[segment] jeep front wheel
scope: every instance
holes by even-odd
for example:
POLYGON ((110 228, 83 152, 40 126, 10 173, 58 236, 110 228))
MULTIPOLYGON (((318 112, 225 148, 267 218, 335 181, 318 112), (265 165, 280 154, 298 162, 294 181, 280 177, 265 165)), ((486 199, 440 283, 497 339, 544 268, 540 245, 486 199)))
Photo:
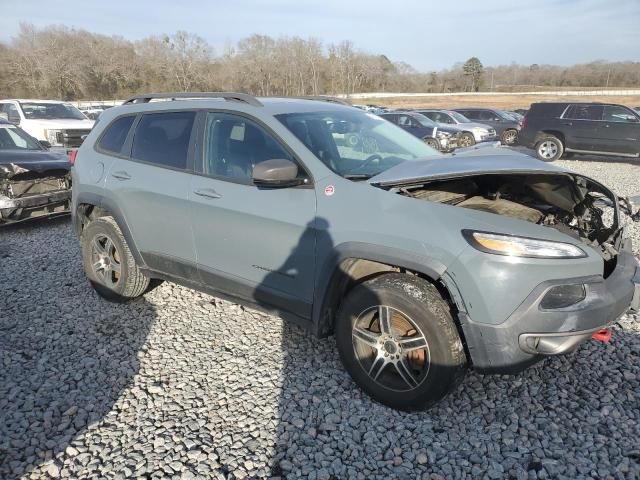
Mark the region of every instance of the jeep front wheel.
POLYGON ((81 246, 84 270, 86 275, 96 292, 104 298, 111 301, 122 302, 138 297, 144 293, 149 286, 149 278, 143 275, 140 271, 120 229, 112 217, 100 217, 90 222, 81 234, 81 246))
POLYGON ((466 356, 448 305, 433 285, 423 279, 406 274, 389 273, 364 282, 353 288, 341 304, 336 321, 336 341, 343 364, 356 383, 375 400, 393 408, 404 410, 425 410, 440 400, 459 384, 466 370, 466 356))

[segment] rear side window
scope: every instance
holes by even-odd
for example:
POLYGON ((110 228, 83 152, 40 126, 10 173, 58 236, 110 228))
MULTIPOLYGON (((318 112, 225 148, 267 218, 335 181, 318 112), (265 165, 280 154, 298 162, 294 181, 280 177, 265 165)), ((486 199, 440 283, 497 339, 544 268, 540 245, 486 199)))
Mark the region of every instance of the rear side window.
POLYGON ((190 137, 195 117, 195 112, 163 112, 163 113, 144 114, 136 128, 132 151, 132 158, 164 166, 182 169, 186 168, 190 137))
POLYGON ((567 111, 564 116, 564 118, 578 120, 602 120, 603 112, 604 109, 602 105, 572 105, 567 111))
POLYGON ((120 154, 134 120, 136 116, 126 116, 117 119, 110 124, 102 136, 99 145, 99 149, 109 152, 120 154))

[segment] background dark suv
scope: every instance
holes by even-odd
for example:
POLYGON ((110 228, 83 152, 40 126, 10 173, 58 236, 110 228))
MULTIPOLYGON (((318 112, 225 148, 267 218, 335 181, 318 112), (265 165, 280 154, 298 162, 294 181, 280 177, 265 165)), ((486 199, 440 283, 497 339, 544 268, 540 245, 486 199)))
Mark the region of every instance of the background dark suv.
POLYGON ((537 155, 541 160, 552 161, 561 157, 564 152, 622 156, 636 158, 640 157, 640 115, 631 109, 621 105, 592 103, 534 103, 524 119, 519 136, 520 143, 535 150, 537 155))
POLYGON ((518 139, 519 122, 505 112, 499 110, 482 108, 462 108, 453 110, 460 113, 472 121, 482 123, 490 126, 494 128, 502 143, 506 145, 515 145, 518 139))

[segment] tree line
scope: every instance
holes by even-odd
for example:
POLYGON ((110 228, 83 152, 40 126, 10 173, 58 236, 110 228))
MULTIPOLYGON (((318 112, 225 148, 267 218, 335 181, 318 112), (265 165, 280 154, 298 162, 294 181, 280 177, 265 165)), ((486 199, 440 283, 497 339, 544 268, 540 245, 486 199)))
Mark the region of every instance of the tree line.
POLYGON ((485 68, 477 57, 473 57, 446 70, 423 73, 402 62, 394 62, 384 55, 364 52, 349 41, 326 45, 317 38, 284 37, 276 38, 256 34, 227 46, 219 53, 200 36, 181 30, 172 35, 151 36, 139 41, 131 41, 118 36, 107 36, 64 26, 51 26, 40 28, 22 23, 16 36, 6 44, 0 43, 0 97, 29 97, 67 99, 119 99, 133 93, 148 91, 239 91, 263 96, 283 95, 287 96, 389 91, 397 92, 515 91, 543 87, 567 88, 586 87, 619 88, 640 86, 640 62, 596 62, 568 67, 548 65, 510 65, 485 68))

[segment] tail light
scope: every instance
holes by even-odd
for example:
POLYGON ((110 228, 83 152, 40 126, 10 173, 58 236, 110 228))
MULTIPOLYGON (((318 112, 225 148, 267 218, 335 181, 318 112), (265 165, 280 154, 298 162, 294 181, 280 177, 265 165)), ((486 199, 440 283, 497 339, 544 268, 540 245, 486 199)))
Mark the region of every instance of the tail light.
POLYGON ((76 161, 78 149, 74 149, 70 151, 69 156, 69 162, 71 166, 74 166, 76 161))
POLYGON ((519 124, 520 129, 524 129, 526 124, 526 117, 527 116, 523 117, 519 124))

